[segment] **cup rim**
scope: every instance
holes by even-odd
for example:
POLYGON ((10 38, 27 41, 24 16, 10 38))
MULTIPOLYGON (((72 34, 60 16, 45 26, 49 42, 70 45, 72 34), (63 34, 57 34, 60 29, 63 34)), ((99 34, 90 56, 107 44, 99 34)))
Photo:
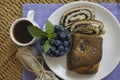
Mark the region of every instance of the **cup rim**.
POLYGON ((36 38, 34 36, 33 38, 30 42, 26 43, 21 43, 15 39, 14 34, 13 36, 13 31, 16 24, 21 21, 25 20, 30 22, 31 23, 35 26, 40 27, 37 25, 32 21, 26 18, 20 18, 16 20, 15 20, 12 24, 10 28, 10 36, 13 42, 20 46, 26 46, 31 44, 35 42, 36 38))

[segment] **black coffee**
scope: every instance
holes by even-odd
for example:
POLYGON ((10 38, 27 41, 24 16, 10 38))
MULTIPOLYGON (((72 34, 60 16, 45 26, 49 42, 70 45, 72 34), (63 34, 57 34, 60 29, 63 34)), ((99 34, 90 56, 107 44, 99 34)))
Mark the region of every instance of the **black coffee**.
POLYGON ((16 40, 21 43, 26 43, 30 42, 33 38, 28 31, 27 27, 31 25, 32 25, 32 23, 26 20, 24 20, 19 22, 15 25, 15 27, 13 33, 16 40))

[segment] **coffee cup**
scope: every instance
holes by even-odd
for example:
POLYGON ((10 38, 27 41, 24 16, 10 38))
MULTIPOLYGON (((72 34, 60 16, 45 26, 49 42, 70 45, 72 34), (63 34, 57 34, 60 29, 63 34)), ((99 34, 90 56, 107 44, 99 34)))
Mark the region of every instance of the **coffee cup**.
POLYGON ((35 11, 32 10, 28 11, 27 16, 26 18, 20 18, 14 21, 11 26, 10 29, 10 36, 13 42, 20 46, 27 46, 35 43, 37 39, 34 37, 32 37, 28 31, 27 27, 31 26, 35 26, 39 28, 38 24, 33 20, 34 16, 34 12, 35 11))

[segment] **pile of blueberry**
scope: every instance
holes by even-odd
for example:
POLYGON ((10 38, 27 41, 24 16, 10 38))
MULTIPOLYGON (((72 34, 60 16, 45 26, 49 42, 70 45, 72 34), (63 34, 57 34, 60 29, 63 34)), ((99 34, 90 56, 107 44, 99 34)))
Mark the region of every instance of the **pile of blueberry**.
POLYGON ((61 26, 59 25, 55 25, 54 29, 56 34, 55 33, 55 37, 52 39, 50 41, 51 48, 45 53, 51 57, 58 57, 62 56, 66 53, 69 52, 70 48, 71 48, 72 40, 70 32, 61 26))

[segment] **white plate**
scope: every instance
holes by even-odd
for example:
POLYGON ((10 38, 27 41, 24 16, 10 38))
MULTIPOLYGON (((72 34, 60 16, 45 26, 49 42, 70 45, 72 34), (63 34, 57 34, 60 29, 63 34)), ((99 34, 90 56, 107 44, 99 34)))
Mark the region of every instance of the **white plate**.
POLYGON ((96 16, 96 19, 103 22, 105 27, 105 31, 106 31, 105 35, 103 35, 103 54, 102 59, 100 63, 99 70, 96 74, 92 75, 78 75, 77 73, 69 71, 67 68, 66 55, 58 59, 56 59, 50 58, 44 55, 43 56, 46 62, 49 67, 54 73, 60 77, 65 80, 99 80, 103 78, 113 71, 113 70, 117 65, 120 59, 120 48, 119 50, 120 46, 120 25, 116 18, 114 17, 112 13, 107 10, 107 9, 103 7, 98 4, 90 2, 82 1, 78 1, 80 2, 75 2, 67 4, 63 6, 58 9, 50 16, 48 20, 49 20, 54 24, 58 24, 61 17, 64 12, 69 9, 74 7, 81 6, 87 6, 91 7, 94 11, 96 16))

